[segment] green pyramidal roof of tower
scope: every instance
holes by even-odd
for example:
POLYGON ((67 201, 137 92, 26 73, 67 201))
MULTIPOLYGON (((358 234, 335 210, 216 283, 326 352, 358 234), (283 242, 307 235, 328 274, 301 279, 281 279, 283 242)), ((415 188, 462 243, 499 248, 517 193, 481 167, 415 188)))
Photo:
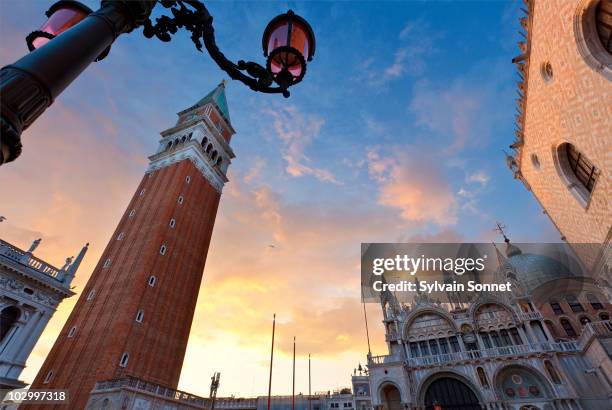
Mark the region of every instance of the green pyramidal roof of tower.
POLYGON ((230 118, 228 106, 225 93, 225 83, 223 80, 216 88, 210 92, 195 105, 200 106, 210 102, 215 104, 228 123, 230 123, 230 118))

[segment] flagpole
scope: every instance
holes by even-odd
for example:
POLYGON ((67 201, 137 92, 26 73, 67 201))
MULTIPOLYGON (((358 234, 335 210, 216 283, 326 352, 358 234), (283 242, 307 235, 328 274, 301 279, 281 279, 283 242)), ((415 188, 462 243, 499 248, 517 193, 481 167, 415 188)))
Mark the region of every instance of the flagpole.
POLYGON ((368 354, 371 355, 370 342, 368 326, 366 310, 365 303, 365 301, 363 301, 363 307, 365 322, 366 334, 367 338, 368 350, 368 354))
POLYGON ((267 410, 270 410, 271 400, 271 387, 272 377, 273 357, 274 347, 275 325, 275 314, 274 312, 273 319, 272 340, 271 352, 270 363, 269 385, 268 394, 267 406, 267 410))
POLYGON ((293 342, 293 377, 292 396, 292 410, 295 410, 295 363, 296 343, 296 339, 294 335, 293 342))
POLYGON ((308 396, 309 394, 308 401, 308 410, 311 410, 311 356, 309 353, 308 364, 309 387, 309 391, 308 396))

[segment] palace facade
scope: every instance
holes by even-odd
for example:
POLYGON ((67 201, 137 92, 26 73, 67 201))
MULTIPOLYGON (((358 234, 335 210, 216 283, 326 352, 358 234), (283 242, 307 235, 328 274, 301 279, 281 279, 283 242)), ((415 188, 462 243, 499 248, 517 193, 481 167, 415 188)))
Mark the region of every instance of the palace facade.
POLYGON ((507 158, 508 165, 514 174, 534 196, 559 231, 562 239, 571 244, 593 244, 593 247, 581 246, 576 249, 585 266, 609 286, 612 282, 612 30, 612 0, 523 0, 525 15, 520 19, 522 39, 519 43, 520 54, 512 60, 517 65, 519 78, 515 138, 510 147, 513 151, 507 158))

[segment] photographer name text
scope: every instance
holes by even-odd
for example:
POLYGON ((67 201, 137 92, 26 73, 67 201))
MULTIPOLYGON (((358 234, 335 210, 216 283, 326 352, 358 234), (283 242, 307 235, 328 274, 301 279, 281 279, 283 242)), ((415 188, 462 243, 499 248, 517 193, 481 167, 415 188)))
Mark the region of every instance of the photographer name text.
POLYGON ((508 292, 512 291, 512 285, 510 282, 500 283, 479 283, 475 281, 468 281, 467 284, 454 282, 452 283, 445 283, 437 281, 430 282, 422 280, 417 282, 405 281, 401 281, 397 283, 388 283, 382 281, 374 281, 372 285, 373 289, 378 292, 384 291, 397 292, 425 292, 430 294, 434 292, 453 292, 474 291, 479 292, 483 291, 488 292, 508 292))

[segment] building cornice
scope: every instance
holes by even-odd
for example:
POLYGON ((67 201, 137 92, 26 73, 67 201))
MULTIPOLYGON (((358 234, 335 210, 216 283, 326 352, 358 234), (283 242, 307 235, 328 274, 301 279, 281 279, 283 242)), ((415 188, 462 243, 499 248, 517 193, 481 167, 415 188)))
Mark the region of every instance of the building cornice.
POLYGON ((217 168, 211 165, 202 152, 198 143, 192 140, 177 148, 170 151, 163 151, 149 157, 150 163, 146 173, 150 173, 154 171, 187 159, 191 161, 194 165, 216 190, 221 194, 224 184, 229 181, 226 176, 217 168))
POLYGON ((56 279, 43 274, 31 268, 15 262, 5 257, 0 255, 0 266, 1 266, 25 279, 33 282, 57 293, 64 297, 69 297, 74 295, 75 293, 64 287, 63 283, 56 279))
POLYGON ((66 298, 75 294, 70 290, 69 286, 62 282, 59 278, 66 272, 57 268, 34 256, 30 253, 24 251, 5 241, 0 240, 1 249, 0 256, 0 265, 26 279, 44 287, 52 290, 66 298))
POLYGON ((515 139, 510 146, 516 153, 514 156, 518 171, 520 172, 522 161, 522 147, 524 143, 525 124, 527 108, 527 101, 529 78, 530 64, 531 42, 533 22, 534 6, 535 0, 522 0, 527 8, 520 8, 525 15, 519 19, 522 30, 518 32, 524 38, 518 44, 521 54, 513 58, 512 62, 517 65, 520 80, 517 84, 517 91, 518 97, 516 100, 517 106, 515 118, 515 139))

